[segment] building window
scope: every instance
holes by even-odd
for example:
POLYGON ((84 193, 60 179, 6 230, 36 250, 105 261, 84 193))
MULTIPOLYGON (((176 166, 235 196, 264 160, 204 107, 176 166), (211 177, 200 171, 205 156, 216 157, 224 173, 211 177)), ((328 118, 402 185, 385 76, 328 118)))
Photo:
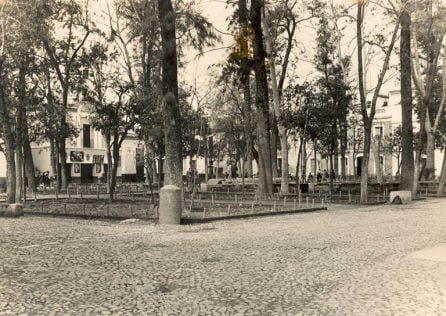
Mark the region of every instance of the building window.
POLYGON ((383 128, 382 126, 379 126, 375 127, 375 136, 377 136, 382 137, 383 133, 383 128))
POLYGON ((84 124, 83 127, 83 147, 89 148, 91 147, 90 132, 90 125, 86 124, 84 124))

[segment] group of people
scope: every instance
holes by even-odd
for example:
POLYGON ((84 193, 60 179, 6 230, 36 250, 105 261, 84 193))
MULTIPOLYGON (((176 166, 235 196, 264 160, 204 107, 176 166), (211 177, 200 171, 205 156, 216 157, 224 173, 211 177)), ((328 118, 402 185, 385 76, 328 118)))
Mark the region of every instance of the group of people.
MULTIPOLYGON (((334 179, 336 178, 336 174, 334 170, 331 170, 331 176, 325 168, 323 172, 320 171, 322 170, 319 169, 316 175, 316 179, 317 183, 324 182, 326 182, 330 180, 330 178, 334 179)), ((307 179, 308 182, 314 182, 314 177, 312 173, 310 172, 307 179)))

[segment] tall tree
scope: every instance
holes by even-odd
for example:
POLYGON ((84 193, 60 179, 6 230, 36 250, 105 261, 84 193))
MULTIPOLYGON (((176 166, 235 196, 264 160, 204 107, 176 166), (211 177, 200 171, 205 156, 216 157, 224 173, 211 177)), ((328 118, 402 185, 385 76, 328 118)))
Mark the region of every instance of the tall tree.
POLYGON ((400 189, 405 190, 412 190, 414 178, 414 162, 413 147, 412 94, 411 65, 411 13, 409 12, 407 6, 408 2, 407 0, 403 2, 401 17, 400 56, 400 73, 401 78, 400 82, 401 86, 401 105, 402 117, 401 140, 402 144, 401 161, 401 165, 400 189))
POLYGON ((270 136, 269 106, 268 104, 268 87, 265 60, 265 52, 263 40, 262 21, 262 10, 264 6, 263 0, 251 0, 251 6, 250 19, 253 32, 253 63, 255 76, 256 96, 255 100, 256 108, 257 134, 259 158, 259 179, 258 194, 261 196, 271 197, 273 192, 271 155, 270 136))
POLYGON ((383 83, 386 72, 388 68, 390 57, 396 40, 399 27, 399 21, 396 22, 388 47, 385 51, 385 55, 381 70, 378 77, 378 81, 376 87, 373 92, 373 95, 370 106, 370 113, 368 113, 364 77, 364 64, 363 51, 365 43, 363 36, 363 32, 366 1, 357 1, 356 28, 357 47, 358 51, 357 55, 358 61, 358 70, 359 92, 360 97, 361 113, 363 121, 364 133, 364 139, 362 165, 361 169, 360 198, 361 203, 367 203, 368 197, 368 174, 370 153, 373 121, 376 113, 376 104, 381 87, 383 83))
POLYGON ((163 115, 165 142, 165 152, 166 156, 165 165, 165 173, 164 184, 173 184, 182 189, 183 185, 182 176, 183 172, 182 167, 182 147, 181 134, 180 113, 178 95, 178 72, 176 35, 175 20, 175 14, 171 0, 158 0, 158 12, 161 30, 162 58, 162 80, 163 110, 163 115))
POLYGON ((68 184, 68 171, 66 148, 66 140, 70 135, 70 129, 67 122, 66 111, 68 107, 70 93, 76 83, 74 76, 75 68, 78 63, 80 50, 84 47, 88 38, 94 31, 93 25, 90 19, 89 12, 89 1, 83 2, 76 0, 65 0, 48 3, 42 3, 42 9, 47 8, 51 13, 47 19, 41 23, 37 29, 33 31, 39 36, 50 63, 56 73, 58 82, 62 89, 61 107, 65 115, 62 115, 60 125, 61 129, 57 139, 57 146, 59 151, 60 167, 60 172, 58 175, 58 187, 66 188, 68 184), (64 34, 63 38, 59 38, 51 31, 56 28, 60 28, 65 31, 57 34, 64 34))
POLYGON ((418 96, 417 109, 418 115, 420 122, 420 140, 416 151, 413 187, 412 191, 415 194, 417 190, 418 181, 420 177, 430 181, 435 175, 435 161, 434 157, 435 145, 435 134, 438 126, 435 122, 437 116, 441 113, 438 102, 434 102, 433 94, 435 81, 438 74, 438 62, 444 38, 446 34, 446 27, 443 22, 446 15, 446 7, 440 1, 430 0, 417 2, 418 6, 411 24, 412 48, 412 76, 418 96), (423 172, 421 172, 421 157, 424 146, 426 151, 426 162, 423 172))

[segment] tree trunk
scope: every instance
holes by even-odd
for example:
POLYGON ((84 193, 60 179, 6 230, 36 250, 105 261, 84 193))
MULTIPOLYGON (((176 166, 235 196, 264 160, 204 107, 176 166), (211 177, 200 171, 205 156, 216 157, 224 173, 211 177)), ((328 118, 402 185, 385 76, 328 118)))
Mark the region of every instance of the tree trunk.
POLYGON ((239 8, 238 12, 239 16, 240 31, 240 55, 241 63, 240 67, 241 75, 241 83, 243 90, 244 101, 243 106, 243 122, 245 142, 246 170, 248 177, 252 178, 253 174, 253 154, 252 150, 253 146, 252 129, 252 122, 251 111, 252 113, 251 100, 250 75, 251 70, 249 64, 249 54, 248 39, 249 35, 248 20, 248 14, 246 0, 239 0, 239 8))
MULTIPOLYGON (((59 150, 60 168, 60 172, 57 176, 61 178, 61 188, 66 189, 68 185, 68 172, 67 165, 66 160, 67 162, 66 146, 67 130, 68 128, 66 120, 66 114, 64 113, 61 119, 60 125, 61 127, 61 131, 59 139, 59 150)), ((65 112, 68 105, 68 86, 63 89, 63 108, 65 112)))
POLYGON ((371 122, 364 122, 364 139, 363 154, 361 170, 360 189, 360 203, 368 203, 368 189, 369 161, 370 157, 371 139, 371 122))
POLYGON ((163 105, 163 115, 165 146, 165 168, 164 185, 174 184, 183 190, 182 169, 182 146, 181 135, 180 112, 178 100, 178 91, 177 58, 176 43, 175 14, 171 0, 158 0, 158 11, 161 29, 162 53, 162 83, 163 105))
POLYGON ((116 186, 117 180, 117 174, 119 163, 120 156, 119 153, 120 146, 118 133, 116 131, 113 137, 112 155, 113 161, 111 170, 111 174, 109 190, 109 198, 110 202, 112 202, 114 198, 114 194, 116 186))
POLYGON ((33 160, 32 152, 30 144, 29 137, 28 138, 26 134, 24 141, 23 147, 24 151, 25 167, 25 172, 27 180, 27 184, 32 193, 34 193, 36 189, 35 168, 33 160))
POLYGON ((258 195, 270 198, 273 192, 272 171, 271 155, 270 132, 269 112, 268 99, 268 88, 265 61, 265 54, 263 42, 263 35, 261 23, 261 13, 263 5, 263 0, 251 0, 251 21, 253 32, 253 62, 255 75, 256 89, 256 113, 259 162, 259 178, 258 195))
POLYGON ((334 156, 332 152, 329 156, 330 169, 329 180, 329 185, 330 195, 332 195, 334 191, 334 183, 333 171, 332 173, 334 167, 333 156, 334 156))
MULTIPOLYGON (((401 164, 402 166, 400 180, 400 190, 412 190, 414 178, 414 164, 413 131, 412 108, 412 94, 411 61, 411 37, 410 32, 411 18, 409 13, 404 9, 401 15, 400 59, 400 74, 401 78, 400 82, 401 92, 402 129, 402 143, 401 164)), ((400 169, 398 166, 398 172, 400 169)))
MULTIPOLYGON (((276 139, 280 135, 281 153, 282 158, 281 163, 281 194, 289 194, 289 181, 288 158, 288 142, 286 129, 282 124, 277 122, 277 120, 280 116, 280 102, 281 97, 277 81, 275 65, 273 57, 272 44, 272 40, 268 28, 268 23, 266 14, 264 18, 265 40, 267 53, 270 57, 269 65, 270 69, 271 84, 273 95, 273 111, 272 140, 276 139)), ((275 169, 277 174, 277 145, 272 141, 272 159, 273 177, 275 177, 274 171, 275 169)))
POLYGON ((439 182, 437 191, 437 195, 438 197, 442 197, 444 193, 444 189, 446 176, 446 148, 443 149, 444 153, 442 167, 439 179, 439 182))
POLYGON ((433 180, 435 176, 435 157, 434 159, 435 153, 435 136, 432 132, 430 126, 426 125, 426 129, 429 128, 429 130, 426 130, 426 164, 424 170, 423 178, 427 181, 433 180))
POLYGON ((307 152, 306 145, 306 141, 304 138, 302 145, 302 165, 301 178, 303 183, 307 182, 306 181, 307 163, 307 152))
POLYGON ((5 90, 4 67, 4 60, 3 56, 0 56, 0 118, 2 125, 3 137, 4 145, 4 151, 7 164, 7 195, 6 202, 11 204, 16 202, 16 166, 14 154, 14 137, 13 128, 11 124, 11 119, 10 119, 8 106, 5 95, 4 96, 5 90))
POLYGON ((23 175, 23 137, 24 133, 23 130, 25 123, 26 119, 24 116, 25 100, 26 88, 25 73, 25 69, 24 65, 19 65, 19 70, 18 91, 19 89, 18 97, 19 101, 17 106, 16 115, 15 148, 16 162, 16 202, 20 202, 22 198, 23 191, 24 182, 23 175))
POLYGON ((296 183, 295 192, 299 192, 300 188, 300 175, 299 173, 301 160, 302 150, 303 141, 301 137, 299 145, 299 149, 297 158, 296 167, 295 181, 296 183))
POLYGON ((271 118, 271 138, 270 143, 271 141, 271 159, 272 177, 277 179, 278 175, 277 153, 278 145, 278 138, 279 140, 277 125, 277 119, 275 115, 273 114, 271 118))

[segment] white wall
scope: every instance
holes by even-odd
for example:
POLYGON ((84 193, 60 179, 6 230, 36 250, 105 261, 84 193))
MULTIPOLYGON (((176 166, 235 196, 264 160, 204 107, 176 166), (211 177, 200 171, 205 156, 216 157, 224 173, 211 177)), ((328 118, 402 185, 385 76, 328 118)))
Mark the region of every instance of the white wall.
POLYGON ((5 156, 3 152, 0 152, 0 178, 5 178, 6 176, 6 160, 5 156))

